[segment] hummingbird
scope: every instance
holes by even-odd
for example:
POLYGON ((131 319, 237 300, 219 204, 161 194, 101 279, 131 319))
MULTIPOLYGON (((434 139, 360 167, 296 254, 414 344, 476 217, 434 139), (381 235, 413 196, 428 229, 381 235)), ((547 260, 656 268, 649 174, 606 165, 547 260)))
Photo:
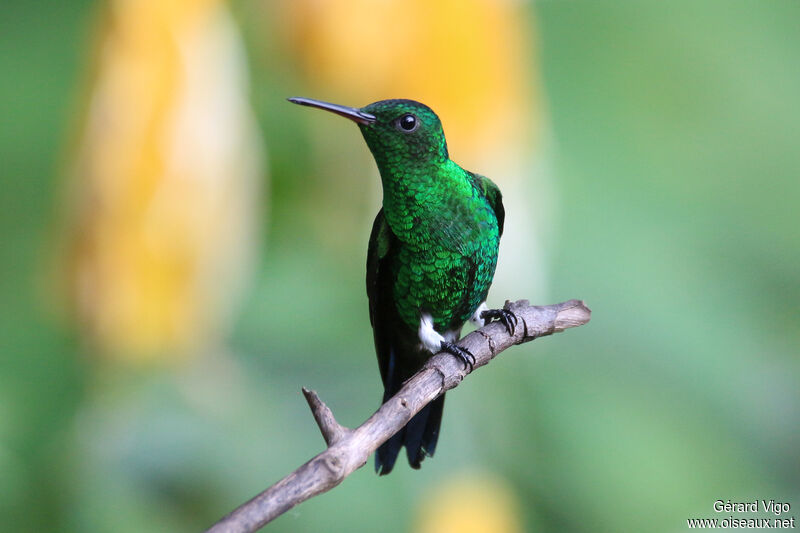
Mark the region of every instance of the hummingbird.
MULTIPOLYGON (((307 98, 288 98, 293 103, 325 110, 349 119, 357 124, 379 169, 383 192, 382 206, 374 220, 369 241, 366 266, 366 286, 369 303, 369 314, 384 392, 383 403, 391 398, 402 386, 434 354, 443 350, 459 358, 466 368, 474 365, 474 355, 456 344, 467 320, 479 327, 499 319, 512 334, 518 319, 506 309, 488 309, 486 299, 495 271, 505 215, 500 190, 490 179, 462 168, 450 159, 440 118, 427 105, 408 99, 381 100, 358 109, 307 98)), ((375 469, 380 476, 391 472, 403 445, 411 468, 418 469, 423 459, 434 454, 440 430, 444 398, 442 394, 418 412, 407 425, 376 450, 375 469)))

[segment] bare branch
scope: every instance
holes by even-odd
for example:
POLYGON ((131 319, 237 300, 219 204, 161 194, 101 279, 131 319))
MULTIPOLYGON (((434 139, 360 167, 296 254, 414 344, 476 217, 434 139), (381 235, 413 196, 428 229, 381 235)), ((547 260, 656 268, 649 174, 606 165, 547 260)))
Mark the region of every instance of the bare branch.
MULTIPOLYGON (((347 429, 337 423, 331 411, 314 392, 304 388, 303 392, 326 442, 329 447, 293 472, 223 518, 207 531, 213 533, 253 532, 296 505, 339 484, 351 473, 365 464, 370 455, 383 443, 398 431, 427 404, 444 392, 457 386, 471 370, 464 368, 460 360, 447 353, 440 353, 433 356, 418 373, 409 379, 397 394, 385 403, 365 422, 354 430, 347 429)), ((475 368, 488 364, 494 357, 511 346, 585 324, 590 320, 591 312, 582 301, 573 300, 549 306, 530 306, 527 300, 506 303, 505 308, 513 312, 520 322, 511 336, 498 321, 468 335, 457 344, 475 355, 475 368)))
POLYGON ((325 403, 321 401, 316 392, 303 387, 302 390, 325 441, 328 446, 335 444, 350 432, 351 430, 339 424, 335 419, 330 409, 325 403))

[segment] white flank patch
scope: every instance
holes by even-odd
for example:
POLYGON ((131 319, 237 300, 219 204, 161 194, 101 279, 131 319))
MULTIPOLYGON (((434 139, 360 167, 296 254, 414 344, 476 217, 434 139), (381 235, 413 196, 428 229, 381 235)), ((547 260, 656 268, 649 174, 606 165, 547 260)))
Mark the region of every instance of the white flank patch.
POLYGON ((422 313, 420 321, 420 326, 418 332, 419 338, 422 345, 425 349, 432 353, 438 353, 441 349, 441 343, 446 339, 433 329, 433 321, 431 315, 427 313, 422 313))
POLYGON ((485 320, 481 316, 482 312, 488 310, 488 306, 487 306, 485 301, 480 304, 469 320, 476 328, 481 328, 486 324, 485 320))

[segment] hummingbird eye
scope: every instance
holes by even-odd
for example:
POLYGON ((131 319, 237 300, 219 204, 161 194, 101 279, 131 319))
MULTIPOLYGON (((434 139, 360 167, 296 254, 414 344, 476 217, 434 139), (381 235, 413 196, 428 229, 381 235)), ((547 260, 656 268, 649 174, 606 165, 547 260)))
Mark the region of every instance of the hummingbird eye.
POLYGON ((419 122, 416 116, 412 114, 406 114, 397 119, 397 127, 402 131, 408 133, 412 132, 418 128, 419 122))

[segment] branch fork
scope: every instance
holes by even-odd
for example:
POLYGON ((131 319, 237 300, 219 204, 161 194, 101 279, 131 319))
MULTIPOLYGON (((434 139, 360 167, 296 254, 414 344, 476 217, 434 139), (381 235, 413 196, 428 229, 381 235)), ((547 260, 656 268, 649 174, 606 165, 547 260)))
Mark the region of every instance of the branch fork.
POLYGON ((314 391, 305 388, 301 389, 328 448, 275 484, 240 506, 206 531, 213 533, 253 532, 262 527, 272 520, 303 501, 337 486, 351 473, 365 464, 372 453, 400 429, 427 404, 446 391, 455 387, 473 370, 486 364, 509 347, 585 324, 590 320, 591 312, 582 301, 574 300, 548 306, 531 306, 527 299, 514 302, 506 301, 504 308, 517 316, 518 324, 511 335, 500 322, 493 322, 459 340, 459 346, 470 351, 475 358, 473 368, 464 368, 460 360, 445 352, 436 354, 366 421, 355 429, 344 427, 337 422, 331 410, 314 391))
POLYGON ((331 410, 319 397, 316 392, 303 387, 302 391, 306 399, 319 428, 328 447, 333 446, 353 431, 337 423, 331 410))

